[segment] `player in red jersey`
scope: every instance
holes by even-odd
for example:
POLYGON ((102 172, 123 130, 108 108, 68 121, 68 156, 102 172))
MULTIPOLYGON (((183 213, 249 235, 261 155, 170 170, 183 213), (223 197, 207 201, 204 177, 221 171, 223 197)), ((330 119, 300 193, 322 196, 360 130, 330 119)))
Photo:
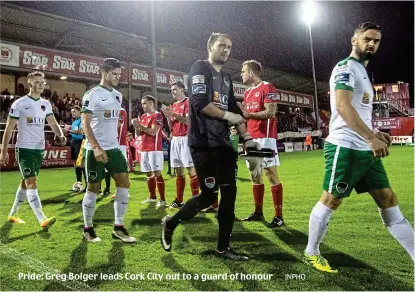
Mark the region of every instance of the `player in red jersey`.
MULTIPOLYGON (((272 148, 275 152, 275 156, 271 158, 264 158, 263 164, 263 168, 271 186, 271 191, 274 204, 275 214, 273 220, 268 226, 271 227, 280 227, 284 225, 282 214, 283 188, 277 173, 277 166, 280 166, 276 142, 277 134, 276 116, 277 100, 276 89, 272 84, 261 80, 260 76, 262 71, 262 67, 260 63, 254 60, 250 60, 243 63, 241 76, 244 84, 253 86, 244 92, 244 104, 243 111, 244 117, 247 121, 247 129, 249 133, 254 139, 254 141, 259 143, 262 148, 272 148)), ((255 211, 242 221, 259 221, 264 220, 263 211, 264 186, 261 174, 257 178, 252 177, 253 185, 253 193, 255 205, 255 211)))
POLYGON ((167 117, 169 126, 172 134, 170 159, 171 167, 175 168, 176 172, 176 199, 168 206, 171 208, 181 208, 183 205, 183 198, 186 181, 184 171, 186 167, 189 175, 192 196, 199 195, 199 184, 197 175, 194 166, 187 140, 188 127, 189 103, 188 99, 185 95, 185 85, 179 81, 171 84, 171 93, 173 98, 176 102, 170 107, 163 106, 163 111, 167 117))
POLYGON ((136 135, 141 135, 142 142, 140 164, 141 171, 147 173, 147 181, 150 197, 143 201, 142 203, 149 203, 158 202, 156 206, 159 207, 165 206, 165 183, 162 174, 164 159, 162 144, 162 136, 163 116, 159 112, 155 110, 155 100, 153 96, 147 95, 142 98, 141 102, 144 112, 140 120, 136 118, 131 121, 136 131, 136 135), (156 185, 161 199, 157 202, 156 198, 156 185))

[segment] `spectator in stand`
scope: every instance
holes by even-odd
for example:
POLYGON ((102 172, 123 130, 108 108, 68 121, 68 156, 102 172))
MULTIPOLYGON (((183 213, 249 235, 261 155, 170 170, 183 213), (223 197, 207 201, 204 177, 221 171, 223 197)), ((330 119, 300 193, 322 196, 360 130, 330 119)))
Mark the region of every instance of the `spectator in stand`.
POLYGON ((1 95, 11 95, 9 91, 8 93, 8 89, 6 87, 5 90, 4 89, 1 93, 1 95))
MULTIPOLYGON (((67 92, 63 98, 65 98, 63 99, 69 98, 69 94, 67 92)), ((55 92, 56 92, 56 91, 55 90, 55 92)))
POLYGON ((311 151, 312 149, 312 137, 309 133, 306 137, 305 142, 307 150, 307 151, 311 151))

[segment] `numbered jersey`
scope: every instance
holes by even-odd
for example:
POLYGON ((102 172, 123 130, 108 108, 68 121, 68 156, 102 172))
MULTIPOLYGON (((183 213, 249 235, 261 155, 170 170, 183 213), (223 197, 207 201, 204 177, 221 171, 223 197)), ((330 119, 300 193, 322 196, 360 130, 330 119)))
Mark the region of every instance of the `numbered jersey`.
POLYGON ((9 117, 18 120, 17 124, 18 130, 16 147, 30 149, 44 149, 45 145, 45 123, 46 117, 53 114, 51 105, 49 101, 42 98, 35 99, 28 95, 26 95, 15 101, 12 105, 9 112, 9 117))
MULTIPOLYGON (((275 87, 270 83, 263 81, 255 87, 248 88, 244 93, 244 104, 249 114, 250 113, 254 113, 266 110, 265 109, 265 104, 270 103, 277 103, 277 96, 275 87)), ((254 138, 277 138, 277 128, 275 115, 272 119, 262 120, 249 119, 247 122, 247 129, 250 135, 254 138)))
POLYGON ((145 133, 146 132, 141 131, 142 145, 141 151, 144 152, 159 151, 163 151, 162 144, 162 134, 163 120, 163 116, 158 112, 156 111, 152 114, 145 113, 141 117, 141 124, 145 127, 151 129, 152 125, 156 125, 160 127, 158 131, 155 136, 150 135, 145 133))
POLYGON ((373 92, 373 88, 363 63, 359 60, 349 57, 336 65, 332 72, 330 80, 330 91, 331 117, 329 129, 330 133, 326 140, 333 144, 357 150, 370 150, 369 144, 363 138, 349 127, 338 113, 336 107, 336 90, 347 90, 353 92, 352 101, 352 105, 356 110, 362 120, 370 130, 372 127, 372 114, 373 92))
MULTIPOLYGON (((114 149, 119 147, 118 136, 117 130, 122 100, 122 94, 114 89, 110 90, 99 85, 85 93, 83 100, 83 104, 81 112, 86 113, 92 113, 91 127, 94 135, 98 143, 103 150, 107 150, 114 149)), ((86 138, 85 149, 92 150, 90 142, 86 138)))

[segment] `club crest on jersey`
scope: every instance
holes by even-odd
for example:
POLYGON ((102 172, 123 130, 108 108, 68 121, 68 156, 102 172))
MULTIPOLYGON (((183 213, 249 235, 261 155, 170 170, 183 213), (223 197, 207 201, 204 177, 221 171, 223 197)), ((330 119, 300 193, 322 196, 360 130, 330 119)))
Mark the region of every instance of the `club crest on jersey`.
POLYGON ((33 117, 27 117, 27 123, 33 123, 33 117))
POLYGON ((120 97, 116 96, 116 100, 120 103, 120 97))
POLYGON ((336 189, 340 194, 344 194, 347 190, 348 188, 348 184, 344 182, 340 182, 336 184, 336 189))
POLYGON ((205 180, 205 185, 210 189, 214 188, 216 183, 215 180, 215 178, 213 177, 207 177, 205 180))
POLYGON ((370 97, 369 93, 364 93, 362 100, 362 103, 367 104, 371 103, 370 102, 370 97))
POLYGON ((13 114, 14 109, 13 111, 12 107, 9 112, 11 114, 13 114))
POLYGON ((225 76, 223 80, 227 87, 228 85, 229 87, 229 83, 230 84, 228 79, 227 79, 225 76))
POLYGON ((83 103, 83 107, 86 107, 84 108, 88 107, 89 103, 89 100, 85 100, 83 103))
POLYGON ((255 95, 255 97, 259 97, 260 93, 261 92, 256 92, 255 95))
POLYGON ((47 110, 46 109, 46 108, 43 104, 41 107, 42 112, 43 111, 47 110))

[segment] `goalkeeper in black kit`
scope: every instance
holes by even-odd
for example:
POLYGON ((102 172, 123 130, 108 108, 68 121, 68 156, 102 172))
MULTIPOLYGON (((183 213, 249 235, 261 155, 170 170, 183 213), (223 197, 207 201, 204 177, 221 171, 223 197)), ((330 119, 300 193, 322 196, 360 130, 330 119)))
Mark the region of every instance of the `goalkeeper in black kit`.
MULTIPOLYGON (((212 33, 207 43, 207 47, 209 55, 208 60, 198 61, 192 65, 188 78, 189 102, 189 120, 188 143, 201 188, 201 193, 189 199, 181 209, 173 216, 165 216, 162 221, 162 232, 161 241, 163 248, 167 251, 171 251, 173 232, 180 222, 191 219, 201 210, 210 206, 216 199, 220 188, 221 198, 218 214, 219 228, 219 238, 216 252, 217 256, 233 260, 246 261, 248 257, 237 253, 230 248, 230 238, 232 231, 235 217, 234 213, 236 194, 236 154, 233 149, 230 139, 229 124, 235 125, 244 142, 245 147, 261 148, 247 132, 242 113, 235 100, 232 82, 229 74, 222 71, 222 66, 226 63, 232 48, 232 41, 228 35, 219 33, 212 33)), ((249 160, 250 166, 254 173, 261 173, 261 159, 256 159, 249 160)))

